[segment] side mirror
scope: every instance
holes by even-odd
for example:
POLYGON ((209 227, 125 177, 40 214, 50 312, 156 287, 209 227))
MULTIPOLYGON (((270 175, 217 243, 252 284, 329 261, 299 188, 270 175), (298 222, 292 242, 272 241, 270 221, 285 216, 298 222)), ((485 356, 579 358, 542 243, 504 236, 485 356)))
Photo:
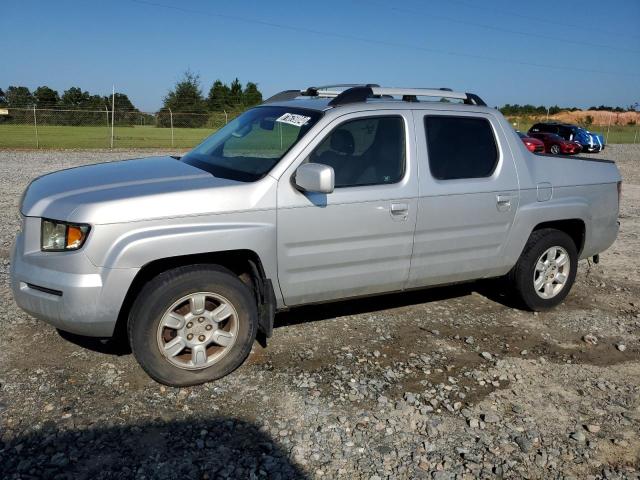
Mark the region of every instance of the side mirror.
POLYGON ((314 163, 305 163, 296 170, 295 183, 299 189, 306 192, 326 193, 332 193, 335 187, 334 172, 333 168, 324 164, 314 163))

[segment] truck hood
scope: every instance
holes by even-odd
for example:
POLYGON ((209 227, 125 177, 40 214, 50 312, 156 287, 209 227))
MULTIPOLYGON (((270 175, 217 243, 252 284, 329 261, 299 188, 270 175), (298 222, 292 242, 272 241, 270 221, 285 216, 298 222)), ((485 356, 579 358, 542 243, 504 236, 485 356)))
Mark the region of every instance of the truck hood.
POLYGON ((209 173, 167 156, 122 161, 77 167, 45 175, 34 180, 25 191, 20 209, 24 216, 41 217, 80 223, 99 224, 128 222, 167 217, 175 217, 249 209, 255 200, 255 185, 214 177, 209 173), (246 191, 253 185, 253 192, 246 191))

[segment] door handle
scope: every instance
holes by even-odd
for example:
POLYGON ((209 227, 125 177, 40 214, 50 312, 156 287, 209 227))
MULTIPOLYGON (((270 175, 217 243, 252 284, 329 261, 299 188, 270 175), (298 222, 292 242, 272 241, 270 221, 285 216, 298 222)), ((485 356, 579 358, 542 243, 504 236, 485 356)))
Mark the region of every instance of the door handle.
POLYGON ((496 195, 496 199, 497 207, 499 211, 506 211, 510 210, 512 197, 511 195, 502 195, 498 194, 500 195, 496 195))
POLYGON ((397 218, 406 219, 408 215, 408 211, 409 207, 408 203, 392 203, 390 207, 390 212, 391 216, 397 218))

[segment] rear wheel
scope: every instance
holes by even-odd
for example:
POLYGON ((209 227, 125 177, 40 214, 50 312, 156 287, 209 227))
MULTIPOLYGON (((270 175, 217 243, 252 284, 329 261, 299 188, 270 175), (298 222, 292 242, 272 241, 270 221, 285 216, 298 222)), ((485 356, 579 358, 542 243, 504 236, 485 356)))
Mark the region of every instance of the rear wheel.
POLYGON ((249 288, 231 272, 221 267, 206 265, 196 265, 167 271, 152 279, 142 290, 132 308, 129 320, 129 338, 134 355, 144 370, 158 382, 172 386, 186 386, 202 383, 220 378, 230 373, 243 363, 250 351, 257 332, 257 313, 255 301, 249 288))
POLYGON ((557 145, 553 145, 550 147, 550 151, 551 153, 556 155, 560 153, 560 147, 557 145))
POLYGON ((553 229, 542 229, 533 232, 518 262, 509 274, 509 278, 520 301, 528 308, 535 311, 539 311, 549 309, 561 303, 568 294, 575 280, 578 257, 576 246, 570 236, 561 231, 553 229))

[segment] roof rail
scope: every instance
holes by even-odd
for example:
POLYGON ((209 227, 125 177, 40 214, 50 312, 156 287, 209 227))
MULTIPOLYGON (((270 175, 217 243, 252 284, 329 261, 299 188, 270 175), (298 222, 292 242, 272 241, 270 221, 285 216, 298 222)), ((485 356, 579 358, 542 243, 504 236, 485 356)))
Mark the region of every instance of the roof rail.
POLYGON ((301 90, 284 90, 274 95, 263 101, 263 103, 267 103, 283 101, 291 100, 296 98, 301 95, 301 90))
POLYGON ((452 98, 462 100, 466 104, 471 105, 486 106, 485 102, 476 94, 456 92, 448 88, 397 88, 381 87, 376 84, 337 84, 318 87, 310 87, 305 90, 285 90, 267 99, 264 103, 279 101, 291 100, 300 96, 307 96, 332 98, 328 105, 333 107, 341 105, 365 101, 370 98, 380 98, 398 96, 402 96, 403 101, 414 102, 418 101, 418 97, 452 98), (341 91, 333 89, 349 87, 341 91))

